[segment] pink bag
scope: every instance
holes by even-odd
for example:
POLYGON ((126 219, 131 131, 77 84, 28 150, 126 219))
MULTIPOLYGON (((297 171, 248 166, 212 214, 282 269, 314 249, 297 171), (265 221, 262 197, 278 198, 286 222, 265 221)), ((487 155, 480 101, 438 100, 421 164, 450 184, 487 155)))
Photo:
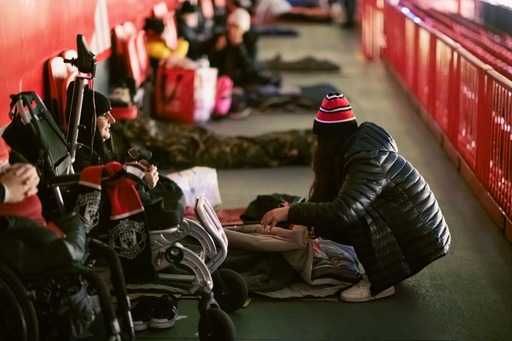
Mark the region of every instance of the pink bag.
POLYGON ((216 95, 214 107, 213 114, 222 116, 227 114, 230 108, 232 102, 233 80, 226 76, 220 76, 217 78, 216 91, 216 95))

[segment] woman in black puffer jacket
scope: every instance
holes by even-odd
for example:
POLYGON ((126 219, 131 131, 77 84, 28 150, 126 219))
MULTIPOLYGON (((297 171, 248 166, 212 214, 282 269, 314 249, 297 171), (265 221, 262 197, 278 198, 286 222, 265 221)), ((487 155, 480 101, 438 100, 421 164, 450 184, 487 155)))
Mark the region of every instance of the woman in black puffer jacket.
POLYGON ((451 239, 448 227, 435 197, 425 180, 413 166, 399 154, 395 142, 388 132, 374 123, 365 122, 358 126, 350 104, 342 94, 330 93, 325 97, 314 121, 313 131, 317 136, 317 147, 314 154, 313 167, 315 178, 311 188, 309 201, 269 211, 261 220, 262 226, 273 228, 277 222, 284 221, 308 226, 314 235, 353 246, 367 274, 361 282, 341 293, 340 299, 352 302, 362 302, 388 296, 394 293, 394 285, 415 274, 435 260, 447 254, 451 239))

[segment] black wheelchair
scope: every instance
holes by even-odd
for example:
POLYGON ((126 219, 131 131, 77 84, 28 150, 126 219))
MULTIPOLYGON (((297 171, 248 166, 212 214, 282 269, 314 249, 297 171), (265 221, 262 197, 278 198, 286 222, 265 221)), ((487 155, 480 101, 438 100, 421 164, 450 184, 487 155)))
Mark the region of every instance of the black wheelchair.
POLYGON ((134 335, 129 303, 123 275, 117 255, 101 242, 94 240, 86 240, 85 231, 78 215, 72 213, 61 219, 58 225, 66 234, 66 238, 61 238, 53 231, 31 220, 13 216, 0 216, 0 307, 0 340, 32 341, 43 340, 72 340, 78 338, 88 329, 98 316, 102 315, 105 335, 97 339, 111 340, 132 339, 134 335), (113 286, 117 302, 116 308, 112 302, 110 291, 96 271, 83 264, 87 249, 94 249, 105 256, 111 269, 113 286))

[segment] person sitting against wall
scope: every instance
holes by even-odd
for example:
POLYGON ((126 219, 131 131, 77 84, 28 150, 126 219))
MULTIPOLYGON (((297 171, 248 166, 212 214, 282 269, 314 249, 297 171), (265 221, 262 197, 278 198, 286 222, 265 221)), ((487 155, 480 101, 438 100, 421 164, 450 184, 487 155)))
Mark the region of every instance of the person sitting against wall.
MULTIPOLYGON (((131 159, 128 156, 124 158, 119 153, 113 137, 111 133, 111 127, 116 121, 111 112, 111 103, 109 99, 99 92, 90 89, 85 87, 82 106, 80 127, 85 127, 79 131, 77 142, 81 145, 77 151, 73 165, 75 171, 78 172, 84 168, 93 165, 103 165, 111 161, 124 162, 131 159)), ((146 171, 142 180, 138 187, 142 200, 151 200, 167 194, 169 190, 181 192, 180 188, 170 179, 166 177, 161 178, 156 165, 148 162, 146 171)))
POLYGON ((189 46, 188 51, 186 56, 193 60, 197 60, 207 55, 213 43, 214 33, 214 27, 208 24, 203 20, 198 8, 189 1, 184 1, 177 12, 177 29, 178 37, 188 42, 189 46))
POLYGON ((276 85, 280 84, 280 78, 267 72, 262 64, 258 59, 258 41, 259 37, 257 33, 251 29, 251 18, 249 12, 242 8, 238 8, 229 14, 224 32, 216 36, 215 43, 208 56, 211 66, 217 68, 220 75, 225 75, 229 77, 233 80, 235 86, 246 88, 256 85, 265 85, 269 84, 276 85))
POLYGON ((151 17, 145 19, 145 24, 143 28, 145 30, 147 38, 147 49, 153 71, 155 74, 161 60, 172 57, 180 59, 186 57, 189 49, 189 42, 182 38, 178 38, 176 48, 172 49, 168 46, 163 36, 165 29, 165 25, 162 19, 151 17))
MULTIPOLYGON (((37 194, 40 178, 36 167, 28 163, 22 155, 11 149, 4 139, 0 135, 0 217, 17 217, 23 220, 9 219, 0 219, 0 230, 5 231, 20 228, 42 228, 53 232, 51 240, 61 240, 73 261, 81 261, 84 255, 85 247, 85 229, 79 227, 80 223, 78 217, 71 215, 65 219, 56 219, 56 222, 49 222, 44 218, 41 201, 37 194)), ((34 234, 26 237, 33 241, 38 235, 34 234)), ((34 241, 37 245, 43 241, 34 241)), ((46 233, 40 236, 48 236, 46 233)))
MULTIPOLYGON (((4 139, 0 135, 0 232, 21 242, 26 246, 21 248, 7 249, 11 257, 23 257, 30 254, 29 260, 35 257, 41 260, 39 267, 43 264, 50 269, 69 265, 73 262, 81 263, 86 253, 86 234, 84 225, 78 214, 74 212, 57 217, 51 221, 44 218, 41 200, 38 195, 38 186, 40 179, 37 169, 34 165, 28 163, 21 154, 11 149, 4 139)), ((72 293, 73 288, 66 288, 68 294, 72 295, 69 300, 63 300, 59 306, 59 321, 69 321, 61 326, 57 334, 63 339, 74 339, 80 336, 93 322, 100 310, 97 301, 87 294, 80 294, 81 288, 77 293, 72 293)), ((56 335, 55 328, 50 329, 42 325, 39 331, 40 339, 54 339, 56 335)), ((16 263, 25 268, 23 259, 16 259, 16 263)), ((52 312, 58 311, 52 306, 52 312)), ((2 336, 7 336, 2 331, 2 336)))
POLYGON ((22 156, 11 149, 0 135, 0 215, 18 215, 29 218, 43 225, 47 225, 42 213, 42 208, 41 203, 37 196, 38 186, 40 179, 36 168, 32 165, 26 162, 22 156), (15 160, 12 165, 10 161, 15 160))
POLYGON ((238 115, 250 112, 249 108, 257 106, 261 98, 261 91, 266 92, 262 97, 279 95, 281 82, 281 76, 268 71, 258 59, 258 35, 255 31, 251 30, 251 18, 249 12, 242 8, 237 8, 228 15, 225 31, 216 36, 214 44, 208 55, 211 66, 217 68, 219 76, 226 76, 233 80, 234 87, 232 98, 232 107, 229 112, 238 115))
MULTIPOLYGON (((101 93, 86 87, 84 91, 80 126, 84 127, 78 135, 78 141, 81 147, 77 151, 74 165, 75 171, 80 171, 89 166, 98 165, 104 165, 112 161, 124 162, 118 153, 110 129, 116 121, 111 112, 111 104, 109 99, 101 93)), ((163 229, 162 224, 170 223, 171 227, 176 225, 170 220, 177 220, 181 222, 184 212, 177 211, 184 208, 184 198, 181 189, 170 178, 160 179, 156 165, 152 164, 147 167, 143 178, 136 187, 148 219, 148 228, 152 229, 158 224, 158 229, 163 229), (162 206, 158 205, 158 209, 151 210, 155 202, 160 203, 159 198, 163 198, 162 206), (167 211, 159 210, 165 207, 167 205, 167 211), (175 205, 171 207, 171 200, 175 205)), ((135 331, 142 331, 149 327, 157 329, 164 329, 173 327, 177 316, 177 299, 170 293, 159 298, 151 296, 142 296, 132 310, 133 323, 135 331)), ((103 208, 103 216, 105 216, 105 208, 103 208)))
MULTIPOLYGON (((75 172, 79 172, 86 167, 96 165, 104 165, 112 161, 123 163, 127 161, 135 161, 130 155, 123 156, 119 154, 117 146, 111 132, 111 127, 116 121, 111 112, 111 103, 109 99, 99 92, 86 88, 84 92, 80 123, 81 128, 77 140, 80 146, 76 153, 73 165, 75 172)), ((152 153, 148 151, 143 151, 148 159, 142 161, 147 168, 143 178, 136 186, 140 197, 145 207, 153 213, 150 219, 150 227, 166 222, 174 226, 180 222, 184 216, 185 200, 182 190, 172 179, 159 173, 157 165, 148 163, 152 153)))

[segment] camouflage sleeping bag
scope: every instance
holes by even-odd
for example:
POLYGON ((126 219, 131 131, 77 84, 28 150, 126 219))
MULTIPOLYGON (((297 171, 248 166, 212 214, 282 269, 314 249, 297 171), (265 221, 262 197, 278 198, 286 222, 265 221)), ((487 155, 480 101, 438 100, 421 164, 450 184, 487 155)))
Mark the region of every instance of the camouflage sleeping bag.
POLYGON ((196 166, 205 166, 220 169, 239 168, 276 167, 292 165, 310 165, 312 148, 315 137, 310 129, 304 130, 292 130, 268 133, 253 137, 239 136, 222 136, 211 132, 203 127, 166 121, 155 120, 147 115, 141 114, 136 119, 117 123, 111 127, 116 140, 116 144, 121 155, 126 155, 126 151, 131 147, 145 147, 153 153, 151 161, 158 164, 160 168, 180 170, 196 166))

